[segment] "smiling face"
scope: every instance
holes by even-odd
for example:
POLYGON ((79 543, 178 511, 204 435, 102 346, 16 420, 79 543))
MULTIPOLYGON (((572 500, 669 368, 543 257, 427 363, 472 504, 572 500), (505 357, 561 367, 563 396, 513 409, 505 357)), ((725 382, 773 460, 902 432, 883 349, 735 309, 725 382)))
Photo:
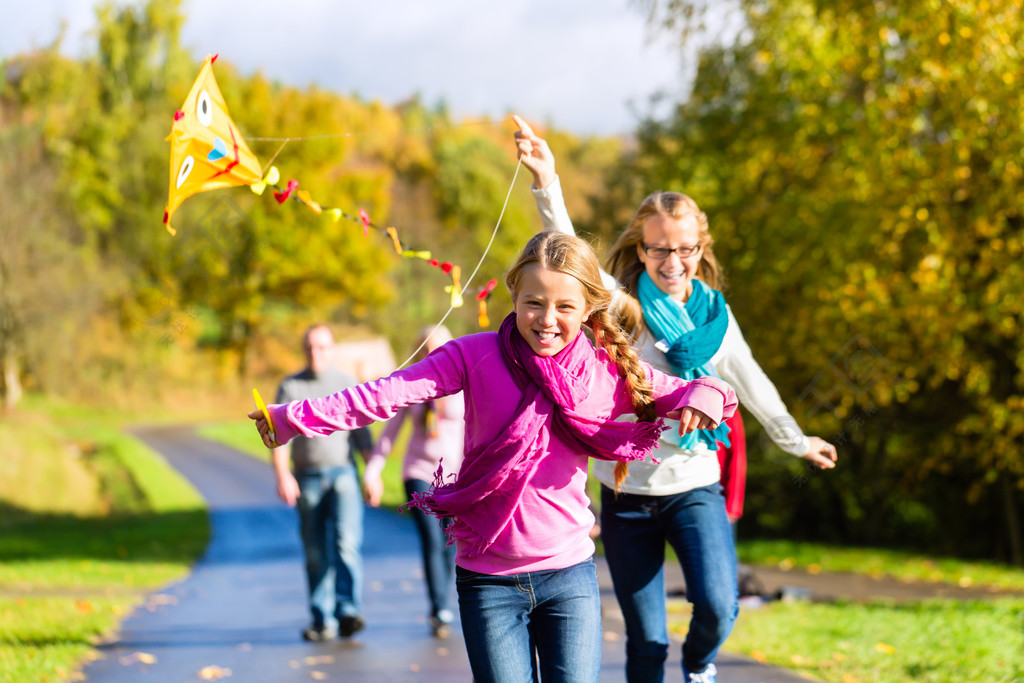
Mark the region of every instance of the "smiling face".
POLYGON ((548 357, 556 355, 576 338, 584 321, 590 316, 591 311, 587 306, 584 286, 576 277, 533 263, 523 268, 514 297, 514 309, 518 331, 537 355, 548 357))
POLYGON ((701 241, 699 224, 695 215, 688 214, 679 219, 657 214, 646 219, 643 226, 643 241, 637 245, 637 253, 649 276, 658 289, 678 301, 685 302, 691 291, 691 279, 697 275, 698 267, 702 257, 703 248, 698 249, 693 253, 683 258, 674 252, 669 254, 666 258, 656 259, 646 254, 644 247, 674 249, 698 245, 701 241))

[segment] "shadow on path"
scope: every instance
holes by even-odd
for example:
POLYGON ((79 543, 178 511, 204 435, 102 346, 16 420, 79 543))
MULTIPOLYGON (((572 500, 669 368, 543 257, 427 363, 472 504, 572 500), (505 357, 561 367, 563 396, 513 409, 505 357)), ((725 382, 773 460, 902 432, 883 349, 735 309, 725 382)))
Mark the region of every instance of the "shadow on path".
MULTIPOLYGON (((357 682, 413 681, 439 683, 472 681, 458 621, 449 640, 433 640, 427 625, 428 605, 420 566, 418 538, 412 520, 385 510, 367 508, 365 522, 365 603, 366 629, 351 640, 315 645, 302 642, 299 633, 307 623, 304 573, 295 512, 277 500, 272 471, 267 464, 222 445, 199 438, 186 426, 139 429, 136 434, 193 483, 210 506, 211 544, 188 578, 152 595, 124 621, 117 639, 99 648, 101 658, 81 670, 88 681, 123 683, 150 680, 170 683, 215 680, 288 682, 318 680, 357 682)), ((604 563, 599 564, 606 633, 601 682, 624 681, 624 635, 604 563)), ((741 683, 793 683, 807 679, 739 657, 722 655, 719 662, 720 680, 741 683)), ((666 670, 668 680, 679 680, 679 646, 674 644, 666 670)))

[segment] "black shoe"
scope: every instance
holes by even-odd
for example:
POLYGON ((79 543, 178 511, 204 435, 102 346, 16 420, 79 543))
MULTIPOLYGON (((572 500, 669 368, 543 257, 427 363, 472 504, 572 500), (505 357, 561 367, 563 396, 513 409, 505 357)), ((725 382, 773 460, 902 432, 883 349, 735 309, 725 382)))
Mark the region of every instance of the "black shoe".
POLYGON ((360 615, 342 617, 339 621, 339 627, 338 632, 341 637, 350 637, 364 628, 365 622, 360 615))
POLYGON ((324 627, 318 627, 312 626, 302 630, 302 636, 305 641, 310 642, 323 642, 337 638, 337 632, 334 628, 324 627))

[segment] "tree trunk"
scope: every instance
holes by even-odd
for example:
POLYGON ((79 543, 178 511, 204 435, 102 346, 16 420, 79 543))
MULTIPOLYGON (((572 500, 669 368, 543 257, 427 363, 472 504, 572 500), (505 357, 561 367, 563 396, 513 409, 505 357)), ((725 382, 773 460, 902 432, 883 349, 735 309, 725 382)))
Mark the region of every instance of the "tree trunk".
POLYGON ((1024 566, 1024 545, 1022 541, 1019 511, 1015 501, 1015 487, 1009 476, 1005 474, 1001 477, 1002 489, 1002 494, 1004 505, 1011 563, 1018 566, 1024 566))
POLYGON ((5 411, 13 408, 20 400, 23 393, 21 385, 18 364, 16 359, 12 356, 8 354, 4 354, 0 361, 0 370, 2 370, 2 381, 0 381, 0 393, 2 393, 3 405, 5 411))

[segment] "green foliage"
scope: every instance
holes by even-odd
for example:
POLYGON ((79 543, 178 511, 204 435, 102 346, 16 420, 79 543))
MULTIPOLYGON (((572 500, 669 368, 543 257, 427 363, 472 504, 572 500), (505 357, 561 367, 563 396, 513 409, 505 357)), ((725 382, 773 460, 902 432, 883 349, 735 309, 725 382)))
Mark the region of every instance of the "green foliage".
MULTIPOLYGON (((792 460, 770 450, 768 467, 752 457, 749 517, 763 532, 859 543, 902 543, 1024 562, 1020 503, 1024 486, 1024 348, 1019 331, 1024 309, 1020 263, 1024 247, 1019 201, 1022 186, 1021 55, 1014 47, 1024 38, 1024 22, 1013 2, 903 2, 887 3, 739 2, 747 28, 733 44, 705 48, 692 94, 666 121, 650 121, 641 129, 639 151, 613 178, 640 177, 634 205, 646 189, 677 189, 694 196, 709 217, 716 250, 730 282, 727 295, 758 359, 807 430, 834 440, 840 448, 840 468, 825 475, 803 471, 792 460)), ((650 1, 654 16, 679 26, 699 15, 700 3, 650 1)), ((751 445, 764 445, 757 428, 751 425, 751 445)))
MULTIPOLYGON (((219 386, 251 373, 279 374, 290 360, 271 353, 292 342, 310 320, 323 319, 362 335, 383 334, 399 349, 409 348, 422 326, 438 321, 448 308, 447 275, 423 261, 398 257, 387 237, 375 232, 365 237, 358 223, 316 215, 295 201, 279 206, 268 192, 261 198, 241 187, 189 197, 175 216, 178 235, 172 238, 159 222, 167 194, 167 133, 201 63, 180 45, 183 10, 180 0, 149 0, 144 3, 100 3, 94 46, 81 60, 61 57, 59 45, 4 60, 0 85, 0 175, 11 194, 27 200, 0 205, 0 310, 2 375, 57 394, 132 402, 141 390, 162 401, 202 377, 219 386), (76 344, 51 344, 74 330, 76 344)), ((236 71, 225 54, 216 63, 216 77, 235 121, 260 161, 279 167, 285 182, 292 177, 319 202, 354 215, 364 208, 377 226, 396 226, 404 245, 461 266, 463 285, 482 255, 502 209, 516 164, 507 125, 452 121, 444 105, 425 107, 416 97, 394 108, 315 88, 302 90, 236 71)), ((536 224, 531 198, 521 194, 511 200, 495 242, 470 286, 465 306, 452 312, 447 323, 458 334, 478 331, 475 294, 489 279, 498 278, 536 224)), ((490 302, 492 320, 500 320, 509 304, 501 287, 490 302)))

